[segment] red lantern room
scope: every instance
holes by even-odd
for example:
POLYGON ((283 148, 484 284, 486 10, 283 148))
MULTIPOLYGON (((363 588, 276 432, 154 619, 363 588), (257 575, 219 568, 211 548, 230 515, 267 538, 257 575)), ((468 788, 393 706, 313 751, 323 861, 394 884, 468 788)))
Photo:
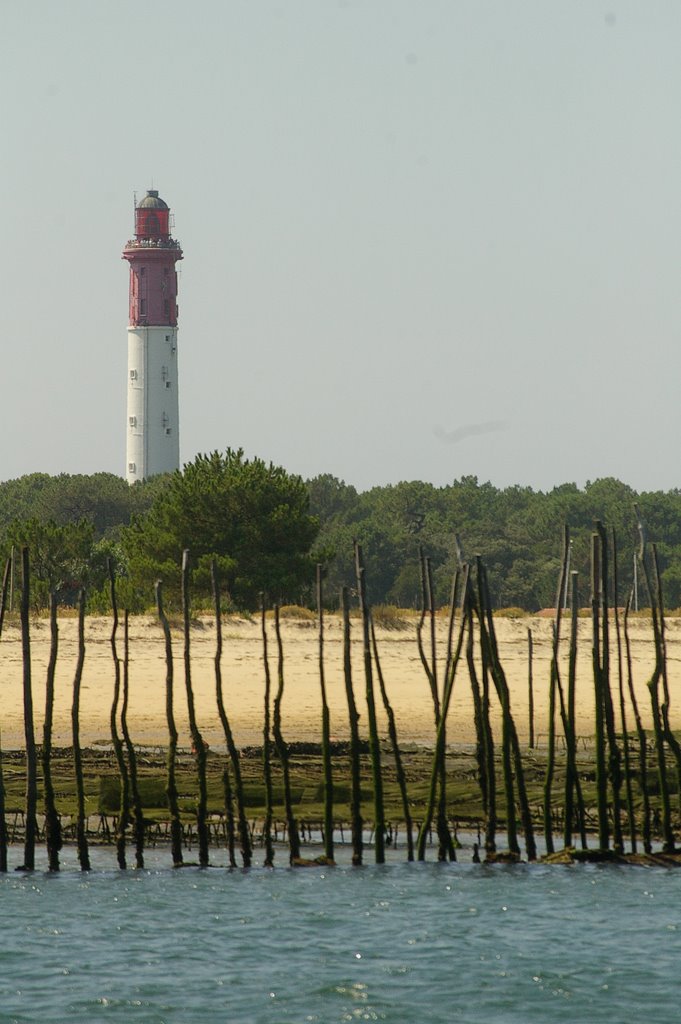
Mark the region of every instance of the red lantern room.
POLYGON ((130 263, 129 326, 176 326, 178 319, 177 295, 178 285, 175 263, 183 258, 179 243, 170 237, 170 209, 155 190, 150 190, 135 208, 135 238, 128 241, 122 255, 130 263))

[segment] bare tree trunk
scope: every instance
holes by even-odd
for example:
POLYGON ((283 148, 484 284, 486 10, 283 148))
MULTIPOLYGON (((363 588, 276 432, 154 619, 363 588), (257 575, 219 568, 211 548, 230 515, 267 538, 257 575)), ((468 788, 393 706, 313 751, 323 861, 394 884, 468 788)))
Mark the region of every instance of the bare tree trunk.
POLYGON ((281 726, 281 706, 284 689, 284 658, 279 615, 279 606, 275 604, 274 611, 275 633, 276 637, 278 657, 278 686, 273 705, 273 733, 276 747, 282 770, 285 810, 289 840, 290 856, 290 861, 292 865, 300 860, 300 841, 298 827, 293 808, 290 780, 290 772, 288 750, 288 746, 284 738, 281 726))
POLYGON ((407 791, 406 778, 399 745, 395 716, 389 700, 380 663, 373 619, 370 618, 371 635, 374 659, 382 699, 388 722, 388 729, 395 762, 396 777, 401 797, 407 840, 407 861, 414 861, 413 826, 407 791))
POLYGON ((615 853, 624 853, 624 845, 621 816, 621 788, 622 784, 621 759, 616 735, 614 711, 610 682, 609 599, 609 570, 607 534, 602 523, 598 520, 596 524, 599 535, 602 567, 601 576, 603 618, 602 635, 603 639, 602 648, 602 687, 604 715, 608 745, 608 770, 612 791, 613 844, 615 853))
POLYGON ((628 598, 625 610, 623 627, 627 669, 627 682, 628 692, 634 715, 639 745, 639 783, 641 791, 643 816, 642 825, 642 836, 644 851, 647 855, 652 852, 651 825, 651 813, 647 779, 648 747, 646 732, 643 726, 638 705, 633 686, 633 674, 631 648, 628 626, 628 622, 633 592, 628 598))
POLYGON ((652 545, 654 571, 659 641, 661 653, 661 663, 663 690, 663 701, 661 710, 665 739, 671 749, 675 761, 677 781, 677 797, 681 810, 681 747, 670 725, 669 717, 670 701, 670 694, 668 680, 666 649, 666 633, 662 584, 657 549, 657 545, 652 545))
POLYGON ((534 701, 533 678, 533 638, 532 631, 529 627, 527 630, 528 650, 528 704, 529 748, 533 750, 535 745, 534 722, 534 701))
POLYGON ((125 870, 127 866, 126 857, 126 833, 130 820, 129 795, 129 778, 123 750, 123 744, 118 732, 117 721, 121 684, 120 662, 117 651, 118 609, 117 605, 114 568, 112 560, 108 559, 108 566, 112 612, 112 630, 110 640, 114 669, 114 688, 110 716, 110 728, 114 752, 119 772, 120 786, 120 804, 116 835, 117 860, 120 869, 125 870))
POLYGON ((355 542, 355 563, 363 636, 363 650, 369 730, 369 739, 374 795, 374 815, 375 863, 382 864, 385 860, 385 827, 380 745, 378 733, 374 692, 369 623, 369 610, 366 597, 366 583, 361 546, 355 542))
MULTIPOLYGON (((660 590, 653 592, 646 555, 645 531, 638 507, 635 506, 640 537, 640 559, 644 574, 646 590, 650 604, 655 646, 655 667, 648 685, 653 713, 654 734, 656 746, 662 815, 663 852, 674 852, 675 844, 671 820, 671 813, 664 744, 665 738, 665 725, 662 717, 659 699, 659 684, 661 679, 666 687, 666 655, 664 641, 663 626, 660 621, 660 607, 656 600, 656 593, 659 597, 660 590)), ((663 693, 664 702, 668 705, 668 692, 663 693)), ((654 557, 656 561, 656 550, 653 545, 654 557)))
POLYGON ((497 685, 491 639, 488 633, 486 598, 483 577, 483 567, 480 555, 476 556, 478 589, 479 617, 481 644, 485 648, 492 675, 502 708, 502 764, 506 803, 506 821, 508 846, 511 853, 520 856, 520 849, 517 838, 515 802, 509 716, 508 695, 497 685))
POLYGON ((468 621, 466 645, 466 657, 472 692, 476 730, 476 755, 485 823, 485 849, 488 854, 496 852, 496 829, 497 825, 496 802, 496 785, 493 736, 489 719, 489 683, 484 651, 482 653, 485 684, 485 696, 481 694, 474 657, 474 598, 469 579, 467 584, 469 593, 465 608, 468 621))
MULTIPOLYGON (((420 545, 419 550, 422 598, 422 611, 417 628, 417 643, 420 659, 426 673, 432 695, 436 735, 440 727, 441 710, 437 668, 436 617, 431 563, 420 545), (426 615, 428 615, 430 628, 430 658, 425 652, 422 633, 426 615)), ((438 840, 438 859, 442 861, 447 859, 456 860, 456 852, 449 830, 447 821, 446 772, 446 732, 443 743, 440 748, 441 754, 438 768, 439 786, 438 809, 436 821, 438 840)), ((450 605, 450 627, 453 628, 452 607, 450 605)))
MULTIPOLYGON (((528 860, 533 861, 537 856, 534 828, 527 793, 519 741, 510 706, 510 696, 506 679, 499 657, 491 603, 485 568, 480 562, 479 570, 482 576, 482 589, 484 596, 481 609, 484 613, 485 626, 484 633, 481 626, 481 635, 487 645, 492 677, 502 706, 502 719, 510 747, 512 762, 518 794, 518 800, 521 820, 524 833, 528 860)), ((515 820, 513 826, 514 841, 517 847, 515 820)))
POLYGON ((349 715, 351 794, 350 804, 352 843, 353 849, 352 862, 355 867, 361 865, 363 857, 363 822, 361 812, 361 790, 359 717, 354 696, 351 657, 351 633, 348 590, 343 586, 341 593, 341 602, 343 621, 343 658, 345 687, 349 715))
POLYGON ((567 576, 570 553, 569 529, 566 524, 563 533, 563 553, 556 600, 550 678, 548 748, 546 776, 544 791, 544 828, 547 853, 554 853, 552 826, 552 787, 555 763, 555 716, 556 694, 560 695, 560 705, 568 750, 566 778, 566 786, 572 795, 573 779, 573 765, 570 729, 565 708, 559 668, 559 654, 561 634, 561 619, 567 583, 567 576))
POLYGON ((129 614, 128 610, 124 610, 124 648, 123 671, 123 696, 121 712, 121 727, 128 756, 130 786, 134 818, 134 829, 136 866, 139 870, 144 868, 144 816, 138 782, 136 755, 128 727, 127 718, 127 713, 129 698, 129 614))
POLYGON ((322 566, 317 563, 316 572, 316 596, 318 619, 318 644, 319 670, 322 710, 322 756, 324 787, 324 835, 325 857, 328 864, 334 863, 333 820, 333 779, 330 743, 330 714, 327 697, 324 664, 324 624, 322 582, 322 566))
POLYGON ((263 657, 265 680, 263 742, 263 763, 265 786, 266 807, 263 828, 263 837, 265 848, 265 866, 269 867, 273 866, 274 852, 272 841, 273 797, 271 762, 270 708, 271 692, 271 679, 268 655, 268 643, 266 623, 266 611, 264 595, 261 594, 261 625, 263 649, 263 657))
POLYGON ((166 791, 170 816, 171 848, 174 867, 181 867, 183 863, 182 844, 182 831, 176 780, 176 765, 178 734, 174 716, 173 702, 174 670, 171 633, 167 617, 164 612, 162 594, 162 583, 158 580, 155 587, 157 610, 164 636, 166 665, 166 714, 169 736, 166 791))
POLYGON ((37 808, 37 765, 33 713, 29 611, 30 605, 30 572, 28 547, 23 547, 22 553, 21 635, 22 639, 23 687, 27 775, 25 815, 25 841, 23 870, 34 871, 35 863, 36 814, 37 808))
MULTIPOLYGON (((214 659, 214 663, 216 686, 216 698, 219 714, 228 749, 228 734, 231 732, 224 705, 222 690, 222 623, 220 603, 219 585, 215 560, 211 564, 212 581, 215 610, 216 640, 216 649, 214 659)), ((228 760, 223 763, 222 778, 229 864, 230 868, 236 868, 234 805, 228 760)), ((227 749, 227 758, 229 753, 227 749)))
POLYGON ((216 622, 216 633, 217 639, 215 661, 216 685, 216 696, 219 714, 234 775, 238 826, 243 866, 251 867, 252 851, 248 823, 246 815, 240 759, 224 704, 221 667, 222 643, 222 616, 220 602, 220 594, 217 564, 213 559, 212 566, 212 580, 216 622))
POLYGON ((59 871, 59 852, 62 847, 62 840, 60 819, 56 809, 55 796, 51 770, 53 709, 54 701, 54 686, 58 649, 57 597, 52 591, 49 601, 50 627, 51 640, 46 682, 46 706, 43 733, 42 758, 45 814, 45 832, 49 870, 53 872, 59 871))
MULTIPOLYGON (((0 745, 0 873, 6 873, 8 869, 8 837, 6 824, 5 791, 2 761, 2 749, 0 745)), ((6 563, 3 577, 2 590, 0 598, 0 637, 2 633, 7 602, 12 563, 10 557, 6 563)))
POLYGON ((190 554, 187 549, 183 552, 182 567, 182 596, 184 639, 184 668, 190 730, 196 763, 199 794, 197 805, 197 830, 200 867, 207 867, 209 863, 209 839, 207 823, 207 789, 206 766, 207 753, 205 744, 197 724, 191 675, 191 621, 189 588, 190 554))
MULTIPOLYGON (((461 619, 456 649, 452 657, 448 660, 449 668, 444 687, 442 702, 439 709, 439 724, 436 737, 436 744, 433 759, 428 797, 423 821, 419 831, 417 847, 417 856, 420 861, 425 860, 425 848, 428 829, 432 818, 438 785, 440 780, 444 746, 446 741, 446 732, 445 725, 452 695, 455 677, 463 647, 466 624, 469 620, 465 614, 468 588, 467 568, 464 573, 461 619)), ((457 587, 455 581, 452 591, 454 603, 457 587)))
POLYGON ((79 722, 80 693, 85 653, 84 628, 85 606, 85 591, 81 589, 79 593, 78 638, 78 654, 73 687, 72 720, 74 766, 76 782, 77 808, 77 839, 78 857, 82 871, 90 871, 90 864, 86 823, 84 782, 82 764, 82 753, 80 745, 79 722))
POLYGON ((579 829, 582 849, 587 849, 585 809, 577 765, 576 709, 576 669, 578 645, 578 573, 574 570, 571 574, 571 624, 569 654, 567 712, 567 720, 568 724, 566 732, 571 737, 573 777, 574 787, 569 784, 566 776, 566 793, 565 810, 566 818, 564 839, 566 847, 572 844, 572 834, 574 810, 573 793, 576 798, 579 829))
POLYGON ((602 658, 601 649, 601 556, 599 535, 595 532, 592 536, 591 556, 592 588, 591 598, 592 620, 592 657, 595 695, 595 726, 596 774, 599 848, 603 852, 609 849, 609 832, 604 715, 602 658))
POLYGON ((622 644, 618 595, 619 591, 618 578, 617 547, 616 535, 613 528, 612 533, 613 571, 614 609, 616 636, 618 676, 619 711, 622 734, 625 780, 625 788, 631 848, 632 854, 637 852, 637 837, 631 771, 630 747, 626 716, 624 682, 622 644))

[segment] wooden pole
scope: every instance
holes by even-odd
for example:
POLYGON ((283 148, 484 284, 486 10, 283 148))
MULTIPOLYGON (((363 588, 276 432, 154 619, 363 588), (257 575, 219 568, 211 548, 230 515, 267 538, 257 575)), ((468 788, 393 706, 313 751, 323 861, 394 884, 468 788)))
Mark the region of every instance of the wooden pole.
POLYGON ((533 636, 531 628, 527 628, 528 654, 528 714, 529 736, 529 748, 534 749, 535 745, 534 722, 534 702, 533 679, 533 636))
POLYGON ((344 678, 349 717, 351 794, 350 802, 351 827, 353 852, 352 860, 353 866, 361 866, 363 858, 363 822, 361 812, 360 736, 359 735, 359 717, 354 696, 351 655, 351 628, 348 589, 343 587, 341 593, 341 603, 343 622, 343 658, 344 678))
POLYGON ((613 586, 615 598, 614 605, 614 617, 616 638, 619 707, 624 763, 625 790, 631 849, 632 854, 637 852, 637 839, 631 770, 630 745, 627 724, 625 701, 623 661, 622 643, 618 596, 619 592, 618 577, 617 540, 614 528, 611 533, 613 560, 613 586))
POLYGON ((171 633, 169 623, 163 607, 162 582, 157 580, 155 588, 157 611, 164 635, 166 667, 166 715, 169 737, 167 760, 167 776, 166 789, 170 818, 171 848, 174 867, 181 867, 183 863, 182 844, 182 831, 176 780, 176 766, 178 734, 174 716, 173 700, 174 680, 174 669, 171 633))
POLYGON ((380 745, 378 731, 373 683, 373 675, 370 643, 369 610, 366 595, 366 580, 361 546, 355 541, 355 565, 360 611, 362 622, 363 656, 364 663, 369 732, 369 743, 372 768, 372 777, 374 793, 374 828, 375 860, 378 865, 385 862, 385 827, 380 745))
POLYGON ((134 819, 134 830, 136 866, 139 870, 144 868, 144 817, 138 781, 136 754, 128 727, 127 714, 129 699, 129 613, 127 608, 124 612, 124 647, 123 670, 123 696, 121 710, 121 727, 128 758, 130 787, 134 819))
POLYGON ((663 687, 663 701, 661 709, 665 739, 671 750, 675 761, 677 781, 677 797, 681 811, 681 747, 671 727, 669 718, 670 702, 666 650, 666 630, 661 575, 656 544, 652 544, 653 565, 654 571, 656 604, 661 662, 661 676, 663 687))
POLYGON ((31 666, 30 625, 29 619, 30 601, 30 574, 29 551, 27 547, 22 547, 21 635, 22 643, 24 716, 27 775, 25 814, 24 870, 34 871, 35 863, 36 814, 37 806, 37 761, 34 729, 31 666))
POLYGON ((109 558, 107 563, 109 576, 112 611, 112 629, 110 640, 114 669, 114 687, 110 715, 110 727, 112 742, 120 779, 120 803, 116 834, 117 861, 120 869, 125 870, 127 866, 126 857, 126 832, 130 822, 129 787, 129 777, 123 749, 123 743, 118 732, 117 720, 121 686, 121 677, 120 662, 117 651, 118 611, 116 594, 115 573, 112 559, 109 558))
POLYGON ((572 835, 574 811, 574 797, 576 797, 577 813, 582 850, 587 848, 585 807, 577 767, 576 702, 576 671, 578 647, 578 615, 579 611, 578 590, 578 571, 571 571, 571 619, 568 670, 567 721, 566 735, 570 737, 569 744, 571 751, 571 780, 566 776, 565 821, 564 846, 572 845, 572 835))
POLYGON ((284 738, 281 726, 281 705, 283 697, 285 681, 284 674, 284 656, 280 625, 279 606, 275 604, 274 613, 275 631, 278 655, 277 670, 278 685, 273 707, 273 735, 282 770, 285 810, 289 842, 290 856, 290 862, 293 866, 300 861, 300 841, 298 827, 293 809, 293 805, 290 781, 290 772, 288 746, 284 738))
POLYGON ((644 852, 648 854, 652 852, 651 825, 651 813, 648 786, 647 756, 648 746, 646 732, 643 726, 638 704, 633 686, 633 673, 631 647, 628 624, 633 594, 633 590, 626 603, 623 625, 627 672, 627 688, 634 715, 639 746, 639 783, 642 801, 642 836, 644 852))
POLYGON ((469 579, 467 583, 468 595, 465 605, 467 620, 466 657, 472 693, 476 731, 476 755, 485 823, 485 849, 487 854, 496 853, 496 830, 497 826, 494 742, 489 715, 489 675, 484 648, 482 652, 484 686, 482 692, 478 679, 474 655, 474 604, 475 598, 469 579))
POLYGON ((592 658, 594 685, 595 717, 596 778, 599 850, 604 851, 609 849, 609 831, 605 742, 602 659, 601 648, 601 562, 600 539, 598 533, 593 533, 591 539, 591 601, 592 623, 592 658))
MULTIPOLYGON (((553 633, 552 656, 550 670, 549 711, 547 764, 544 788, 544 805, 543 809, 545 838, 547 854, 552 854, 554 850, 552 823, 552 788, 555 766, 555 713, 557 693, 560 689, 560 701, 568 748, 570 745, 569 727, 565 720, 565 711, 559 669, 559 654, 561 634, 561 619, 565 596, 570 555, 569 527, 565 524, 563 532, 562 560, 556 599, 553 633)), ((572 793, 573 777, 571 759, 569 755, 566 775, 569 779, 569 789, 572 793)))
POLYGON ((215 659, 216 695, 218 710, 225 738, 234 777, 238 827, 243 867, 251 867, 252 850, 246 813, 240 757, 224 705, 221 665, 222 645, 222 618, 217 563, 213 559, 211 570, 216 622, 216 634, 217 638, 215 659))
POLYGON ((268 655, 268 642, 266 622, 266 610, 264 594, 261 594, 261 627, 263 650, 263 657, 265 680, 264 709, 263 742, 263 763, 265 787, 265 819, 263 825, 263 837, 265 848, 265 866, 272 867, 274 859, 274 850, 272 840, 273 796, 271 761, 271 741, 270 718, 271 680, 268 655))
POLYGON ((45 821, 45 834, 48 857, 48 865, 51 872, 59 872, 59 852, 62 846, 61 824, 57 811, 51 771, 53 711, 54 701, 54 687, 58 648, 57 595, 52 591, 49 600, 50 632, 51 641, 46 680, 46 705, 43 732, 42 757, 45 821))
POLYGON ((324 626, 322 568, 321 564, 316 565, 316 596, 318 623, 318 656, 322 711, 322 758, 324 785, 324 839, 325 857, 327 864, 334 864, 333 817, 333 779, 330 740, 330 714, 327 697, 324 660, 324 626))
POLYGON ((491 640, 488 631, 486 601, 481 557, 477 554, 476 559, 478 594, 478 602, 480 614, 479 620, 481 644, 485 647, 492 675, 502 708, 502 763, 506 803, 506 823, 509 852, 517 856, 521 855, 517 837, 516 818, 509 717, 508 696, 497 683, 491 640))
MULTIPOLYGON (((439 710, 439 724, 436 736, 436 742, 432 765, 430 783, 426 807, 417 842, 417 856, 420 861, 425 860, 425 848, 427 836, 435 805, 436 793, 440 779, 446 733, 445 725, 453 691, 454 682, 463 647, 465 631, 468 620, 465 613, 466 597, 468 589, 467 569, 464 569, 463 593, 461 618, 457 643, 455 651, 449 662, 449 672, 445 682, 442 701, 439 710)), ((455 581, 452 591, 454 601, 457 587, 455 581)))
POLYGON ((602 691, 604 716, 608 746, 608 773, 611 785, 612 793, 613 842, 615 853, 624 853, 624 845, 621 816, 621 790, 622 784, 621 757, 616 734, 614 710, 610 685, 609 592, 609 558, 607 534, 602 523, 597 520, 596 527, 599 535, 601 560, 602 628, 602 691))
POLYGON ((209 866, 209 838, 207 822, 207 789, 206 766, 207 755, 206 746, 197 724, 191 674, 191 623, 189 577, 190 569, 190 552, 185 548, 182 560, 182 599, 184 638, 184 670, 189 722, 193 749, 196 762, 199 793, 197 804, 197 831, 200 867, 209 866))
POLYGON ((80 744, 79 721, 80 694, 85 654, 84 627, 85 609, 85 592, 82 588, 79 593, 78 632, 78 654, 73 687, 72 718, 73 749, 77 802, 77 839, 78 857, 82 871, 90 871, 90 864, 86 823, 84 781, 82 763, 82 752, 80 744))
POLYGON ((533 823, 526 786, 520 746, 516 729, 510 706, 510 696, 505 674, 499 656, 486 571, 481 564, 482 580, 482 587, 484 595, 483 607, 485 615, 485 638, 488 648, 492 678, 502 706, 503 721, 509 737, 513 769, 517 787, 520 816, 525 837, 526 850, 529 861, 535 861, 537 854, 533 823))
POLYGON ((414 861, 413 825, 407 790, 406 777, 399 744, 395 715, 388 696, 380 661, 373 619, 370 615, 371 636, 374 660, 381 695, 388 722, 388 730, 395 763, 395 771, 402 804, 405 825, 407 844, 407 861, 414 861))
MULTIPOLYGON (((2 760, 2 748, 0 744, 0 873, 6 873, 8 869, 8 838, 6 822, 5 793, 4 778, 2 760)), ((11 557, 6 563, 3 578, 2 589, 0 597, 0 637, 2 632, 7 604, 9 583, 11 568, 11 557)))

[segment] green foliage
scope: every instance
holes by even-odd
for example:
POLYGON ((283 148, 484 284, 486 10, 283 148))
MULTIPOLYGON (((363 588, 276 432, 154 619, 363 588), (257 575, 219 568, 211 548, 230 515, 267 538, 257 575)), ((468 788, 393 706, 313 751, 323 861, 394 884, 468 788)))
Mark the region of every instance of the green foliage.
POLYGON ((108 473, 98 473, 90 475, 76 475, 62 474, 53 477, 42 473, 34 473, 0 484, 0 536, 14 521, 36 520, 42 522, 52 521, 59 526, 83 520, 90 522, 95 540, 111 535, 119 526, 129 523, 132 514, 144 511, 149 505, 155 492, 163 486, 164 477, 160 477, 151 482, 130 487, 124 479, 108 473))
MULTIPOLYGON (((321 528, 316 544, 317 555, 327 566, 325 592, 330 603, 335 602, 341 586, 353 587, 352 542, 356 538, 364 548, 370 602, 418 608, 421 604, 418 546, 422 544, 432 563, 437 605, 447 605, 453 574, 458 563, 455 538, 458 534, 466 561, 481 553, 487 566, 492 599, 496 607, 518 606, 529 612, 554 605, 561 560, 561 533, 564 522, 569 525, 572 539, 571 568, 579 573, 580 601, 588 601, 590 572, 590 538, 597 518, 617 534, 620 585, 617 601, 623 606, 633 583, 633 557, 638 541, 634 503, 639 502, 650 541, 657 541, 667 607, 681 607, 681 491, 637 495, 630 487, 610 477, 588 483, 583 490, 570 482, 545 493, 518 486, 501 489, 466 476, 440 489, 421 482, 408 482, 372 489, 351 499, 345 484, 324 476, 311 483, 311 510, 321 516, 321 528)), ((639 592, 640 604, 648 603, 641 584, 639 592)))
POLYGON ((198 594, 210 594, 210 560, 217 557, 222 579, 234 604, 247 609, 256 608, 261 590, 273 601, 297 601, 306 593, 313 577, 314 565, 309 552, 318 531, 318 520, 309 513, 309 497, 302 479, 258 458, 246 459, 242 450, 228 450, 199 456, 182 471, 170 476, 145 515, 136 517, 121 536, 130 578, 137 590, 152 594, 154 581, 162 578, 169 607, 178 600, 182 551, 190 548, 193 561, 193 586, 198 594))
MULTIPOLYGON (((421 543, 431 559, 437 606, 448 605, 452 577, 458 563, 455 536, 459 535, 465 560, 480 552, 486 563, 494 605, 534 611, 554 605, 561 557, 561 529, 567 522, 572 538, 571 568, 579 572, 580 601, 587 603, 589 588, 590 539, 595 518, 616 530, 619 555, 619 604, 623 605, 633 583, 633 555, 638 543, 634 503, 639 503, 649 540, 657 543, 667 609, 681 608, 681 491, 640 493, 610 477, 588 482, 583 489, 569 482, 544 493, 520 486, 500 489, 469 475, 442 487, 411 480, 362 492, 326 473, 306 483, 278 468, 232 451, 199 457, 183 471, 131 486, 112 474, 48 476, 39 472, 0 484, 0 555, 28 543, 35 577, 32 606, 45 608, 50 587, 59 590, 61 602, 72 603, 80 586, 86 587, 90 612, 110 611, 107 559, 115 561, 120 607, 139 612, 153 606, 153 583, 164 578, 169 609, 177 605, 182 548, 192 550, 195 607, 210 606, 210 561, 216 556, 232 607, 254 608, 262 588, 272 601, 313 604, 310 585, 316 560, 325 564, 325 600, 335 605, 342 585, 354 589, 353 540, 359 540, 364 550, 370 604, 415 608, 422 605, 418 550, 421 543)), ((640 579, 639 604, 648 602, 640 579)))
POLYGON ((93 548, 93 528, 89 522, 83 520, 58 526, 54 521, 41 522, 36 519, 13 522, 6 532, 3 547, 4 562, 14 547, 17 566, 19 562, 19 553, 24 546, 29 548, 31 574, 30 586, 32 606, 36 609, 47 607, 50 592, 55 592, 62 603, 74 603, 80 588, 87 587, 91 577, 91 567, 90 560, 93 548))

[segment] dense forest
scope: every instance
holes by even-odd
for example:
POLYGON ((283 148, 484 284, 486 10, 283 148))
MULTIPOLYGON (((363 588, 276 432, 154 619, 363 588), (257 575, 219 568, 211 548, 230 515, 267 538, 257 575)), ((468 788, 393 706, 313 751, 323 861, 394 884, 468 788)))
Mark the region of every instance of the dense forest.
POLYGON ((107 609, 107 559, 113 559, 126 603, 133 609, 151 606, 153 574, 164 576, 183 545, 197 553, 197 581, 201 580, 200 560, 213 553, 220 556, 234 605, 252 607, 265 564, 272 583, 271 599, 302 603, 312 599, 311 576, 316 560, 327 566, 326 593, 331 603, 343 584, 353 586, 352 543, 355 538, 363 544, 371 603, 416 607, 420 602, 419 547, 431 558, 438 602, 445 605, 457 560, 481 553, 487 564, 494 605, 534 611, 555 603, 563 525, 568 524, 572 539, 571 568, 579 571, 581 601, 587 603, 589 595, 589 550, 594 521, 599 519, 616 534, 620 583, 618 600, 623 604, 632 586, 634 553, 638 544, 636 504, 651 542, 658 544, 667 608, 681 607, 681 491, 639 493, 613 478, 604 478, 579 487, 567 483, 545 492, 517 486, 501 489, 468 476, 442 487, 415 481, 359 491, 328 474, 306 481, 229 449, 226 456, 201 456, 181 472, 131 487, 113 474, 52 476, 36 473, 0 484, 0 551, 6 558, 12 549, 28 543, 38 584, 33 599, 39 607, 54 589, 67 604, 84 584, 93 610, 107 609), (164 547, 155 561, 154 549, 164 547))

